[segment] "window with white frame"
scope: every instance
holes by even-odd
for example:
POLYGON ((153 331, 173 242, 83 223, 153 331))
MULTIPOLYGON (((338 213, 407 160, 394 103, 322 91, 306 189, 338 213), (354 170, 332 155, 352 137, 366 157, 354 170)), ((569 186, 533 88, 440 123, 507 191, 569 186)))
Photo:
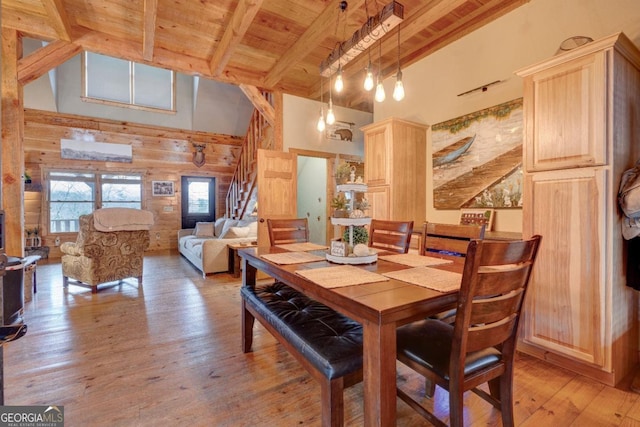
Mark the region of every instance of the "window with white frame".
POLYGON ((142 209, 142 174, 129 174, 70 171, 51 171, 47 173, 49 212, 49 233, 77 232, 79 227, 79 216, 91 213, 96 209, 107 207, 124 207, 142 209))
POLYGON ((121 104, 138 108, 175 111, 175 72, 169 70, 89 52, 83 52, 83 96, 89 100, 97 100, 108 103, 121 104))

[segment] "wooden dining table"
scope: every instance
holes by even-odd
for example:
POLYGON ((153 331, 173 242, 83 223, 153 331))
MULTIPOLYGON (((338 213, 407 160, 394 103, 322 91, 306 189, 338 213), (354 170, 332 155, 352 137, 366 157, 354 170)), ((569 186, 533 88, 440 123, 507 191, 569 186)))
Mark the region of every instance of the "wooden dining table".
MULTIPOLYGON (((263 255, 286 252, 286 250, 275 246, 239 249, 243 265, 242 271, 243 286, 255 286, 258 270, 294 288, 312 298, 327 305, 362 324, 363 332, 364 426, 394 426, 396 418, 396 327, 454 307, 457 300, 457 291, 442 292, 398 280, 390 279, 378 282, 328 288, 304 277, 297 272, 304 270, 338 265, 325 260, 292 264, 277 264, 262 257, 263 255)), ((384 255, 392 255, 392 253, 379 252, 377 262, 354 266, 360 269, 380 274, 411 268, 410 266, 380 259, 384 255)), ((436 268, 461 273, 464 265, 464 258, 443 256, 454 263, 434 266, 436 268)), ((325 251, 311 251, 309 253, 324 257, 325 251)))

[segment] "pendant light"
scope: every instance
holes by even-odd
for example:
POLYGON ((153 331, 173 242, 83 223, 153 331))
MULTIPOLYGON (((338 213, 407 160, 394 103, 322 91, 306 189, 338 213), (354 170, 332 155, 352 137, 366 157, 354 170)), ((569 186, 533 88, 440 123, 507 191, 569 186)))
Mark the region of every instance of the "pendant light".
POLYGON ((331 77, 329 77, 330 81, 329 82, 329 91, 330 89, 329 96, 330 96, 329 103, 326 120, 326 124, 331 125, 335 124, 335 117, 332 106, 332 94, 331 81, 331 77))
POLYGON ((317 123, 317 129, 320 133, 324 131, 326 126, 325 122, 324 115, 323 88, 323 80, 321 76, 321 105, 320 116, 317 123))
POLYGON ((400 26, 398 26, 398 44, 397 55, 398 53, 397 68, 396 81, 393 93, 393 97, 396 101, 400 101, 405 98, 405 93, 402 80, 402 74, 400 66, 400 26))
POLYGON ((381 39, 379 45, 379 67, 377 79, 377 83, 375 95, 374 97, 377 102, 382 102, 385 100, 386 96, 384 88, 382 81, 381 55, 382 54, 381 47, 381 39))
POLYGON ((324 131, 326 126, 323 114, 323 109, 321 109, 320 113, 320 117, 318 120, 317 125, 317 129, 319 132, 323 132, 324 131))
POLYGON ((369 48, 369 61, 368 65, 366 69, 366 73, 364 83, 364 88, 366 91, 370 91, 373 89, 374 85, 372 66, 371 59, 371 53, 369 48))
POLYGON ((341 66, 339 63, 339 65, 336 77, 335 85, 335 89, 337 93, 343 92, 342 91, 344 87, 343 75, 341 66))

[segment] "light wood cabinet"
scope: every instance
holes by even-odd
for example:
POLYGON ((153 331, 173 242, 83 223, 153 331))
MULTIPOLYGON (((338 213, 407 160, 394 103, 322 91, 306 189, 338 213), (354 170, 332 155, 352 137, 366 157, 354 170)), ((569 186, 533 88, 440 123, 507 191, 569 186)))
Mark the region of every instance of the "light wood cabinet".
POLYGON ((640 51, 621 33, 588 44, 517 72, 524 80, 524 112, 525 116, 523 234, 525 238, 539 233, 543 237, 527 295, 521 325, 519 349, 610 385, 618 384, 638 364, 639 336, 636 291, 626 286, 626 246, 620 230, 621 217, 617 205, 617 193, 622 173, 633 165, 640 154, 640 110, 637 105, 640 94, 640 51))
POLYGON ((606 88, 602 81, 606 76, 607 52, 601 51, 559 64, 548 69, 537 71, 528 81, 533 86, 535 101, 531 106, 535 120, 535 127, 528 129, 531 143, 526 144, 526 154, 527 170, 533 171, 602 165, 607 161, 606 148, 606 88))
POLYGON ((369 189, 367 197, 371 207, 369 211, 372 218, 394 220, 414 220, 414 227, 419 226, 426 220, 426 133, 429 126, 395 118, 389 118, 366 126, 361 129, 364 133, 365 180, 369 189))

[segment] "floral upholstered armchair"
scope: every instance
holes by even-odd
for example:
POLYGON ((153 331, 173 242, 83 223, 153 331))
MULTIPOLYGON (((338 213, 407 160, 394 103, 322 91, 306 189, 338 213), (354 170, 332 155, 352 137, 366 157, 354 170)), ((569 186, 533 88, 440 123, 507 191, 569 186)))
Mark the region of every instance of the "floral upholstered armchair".
POLYGON ((80 216, 79 220, 80 226, 76 242, 64 242, 60 248, 63 254, 62 259, 63 286, 67 287, 69 283, 84 286, 90 287, 93 293, 97 292, 99 284, 120 280, 130 277, 136 277, 140 285, 142 283, 143 269, 143 256, 150 243, 149 229, 153 222, 153 213, 143 210, 123 208, 106 208, 95 211, 91 214, 80 216))

